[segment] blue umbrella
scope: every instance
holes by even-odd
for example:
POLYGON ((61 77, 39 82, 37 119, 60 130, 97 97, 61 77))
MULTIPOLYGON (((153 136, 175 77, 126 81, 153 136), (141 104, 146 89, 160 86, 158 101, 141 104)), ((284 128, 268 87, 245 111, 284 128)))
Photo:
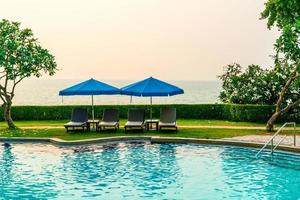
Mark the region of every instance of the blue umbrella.
POLYGON ((150 117, 152 120, 152 97, 158 96, 162 97, 163 96, 171 96, 180 94, 184 94, 184 90, 178 87, 165 82, 152 77, 145 79, 121 88, 121 94, 133 96, 150 97, 151 108, 150 117))
POLYGON ((63 90, 59 91, 59 95, 62 96, 84 95, 91 95, 92 97, 92 115, 94 121, 94 101, 93 96, 96 95, 109 95, 120 94, 120 89, 102 82, 96 80, 92 78, 86 81, 82 82, 70 87, 63 90))

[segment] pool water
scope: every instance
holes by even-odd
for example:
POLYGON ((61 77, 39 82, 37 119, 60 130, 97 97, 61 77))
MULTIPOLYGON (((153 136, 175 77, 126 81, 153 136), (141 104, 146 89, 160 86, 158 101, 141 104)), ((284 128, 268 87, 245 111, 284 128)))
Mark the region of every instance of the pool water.
POLYGON ((47 144, 27 144, 13 144, 9 147, 0 146, 0 199, 141 199, 300 199, 300 156, 295 154, 277 153, 272 157, 267 153, 263 154, 261 159, 254 159, 257 149, 218 146, 178 144, 123 143, 106 145, 96 145, 65 147, 58 147, 47 144))

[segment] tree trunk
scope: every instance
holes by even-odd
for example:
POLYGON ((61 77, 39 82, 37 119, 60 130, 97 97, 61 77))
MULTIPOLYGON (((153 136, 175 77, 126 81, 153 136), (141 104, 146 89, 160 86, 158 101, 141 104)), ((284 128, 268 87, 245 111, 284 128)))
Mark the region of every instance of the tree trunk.
POLYGON ((12 104, 10 103, 6 103, 3 105, 4 111, 4 118, 7 123, 8 127, 11 129, 15 129, 16 127, 12 119, 11 114, 11 110, 12 104))
POLYGON ((298 67, 296 67, 296 68, 291 75, 291 77, 289 78, 279 94, 279 97, 276 104, 276 110, 268 121, 266 126, 266 130, 269 131, 274 131, 274 124, 280 115, 286 113, 291 109, 300 104, 300 99, 291 104, 290 104, 283 109, 281 109, 281 106, 284 100, 284 97, 286 93, 293 81, 299 77, 298 70, 297 72, 298 67))
POLYGON ((281 112, 282 111, 276 111, 271 117, 268 121, 266 126, 266 130, 270 132, 273 131, 274 131, 274 125, 279 116, 280 116, 281 112))
POLYGON ((294 102, 286 106, 285 108, 281 109, 277 105, 276 110, 275 112, 268 121, 266 127, 267 131, 274 131, 274 124, 278 118, 279 117, 283 114, 287 113, 290 110, 294 108, 300 104, 300 99, 299 99, 294 102))

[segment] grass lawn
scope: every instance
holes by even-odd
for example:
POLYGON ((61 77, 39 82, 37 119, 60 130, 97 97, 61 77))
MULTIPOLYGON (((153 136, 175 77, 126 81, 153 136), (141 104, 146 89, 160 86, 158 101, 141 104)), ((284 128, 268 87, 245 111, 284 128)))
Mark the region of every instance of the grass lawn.
MULTIPOLYGON (((194 120, 178 119, 178 125, 185 126, 212 126, 211 128, 204 127, 200 128, 199 127, 179 128, 178 133, 172 132, 153 132, 155 131, 141 133, 139 132, 124 133, 124 129, 122 128, 116 132, 72 132, 66 133, 65 129, 63 128, 63 124, 66 123, 66 120, 39 121, 15 121, 16 125, 21 129, 13 130, 8 130, 6 125, 4 122, 0 122, 0 137, 54 137, 66 140, 76 140, 85 139, 106 137, 117 136, 154 136, 177 137, 184 137, 199 138, 214 139, 227 138, 237 136, 251 135, 264 134, 268 134, 265 130, 261 129, 265 124, 246 122, 233 122, 218 120, 194 120), (213 126, 229 126, 226 128, 214 128, 213 126), (247 127, 258 127, 253 129, 247 129, 247 127)), ((126 119, 121 119, 121 125, 125 125, 126 119)), ((284 132, 289 133, 287 134, 294 133, 290 130, 289 130, 284 132)))

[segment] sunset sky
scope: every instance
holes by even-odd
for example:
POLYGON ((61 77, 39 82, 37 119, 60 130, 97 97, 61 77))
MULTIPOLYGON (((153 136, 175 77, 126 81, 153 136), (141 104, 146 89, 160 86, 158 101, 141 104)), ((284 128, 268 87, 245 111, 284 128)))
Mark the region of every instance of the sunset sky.
POLYGON ((266 28, 266 21, 259 20, 260 14, 264 6, 264 0, 85 0, 1 0, 0 17, 21 22, 24 27, 30 27, 43 46, 49 49, 56 58, 60 70, 54 78, 59 79, 86 79, 92 77, 102 80, 133 80, 153 76, 168 80, 213 80, 222 72, 223 66, 235 62, 245 65, 254 63, 267 67, 273 65, 270 56, 273 52, 273 46, 277 33, 266 28))

